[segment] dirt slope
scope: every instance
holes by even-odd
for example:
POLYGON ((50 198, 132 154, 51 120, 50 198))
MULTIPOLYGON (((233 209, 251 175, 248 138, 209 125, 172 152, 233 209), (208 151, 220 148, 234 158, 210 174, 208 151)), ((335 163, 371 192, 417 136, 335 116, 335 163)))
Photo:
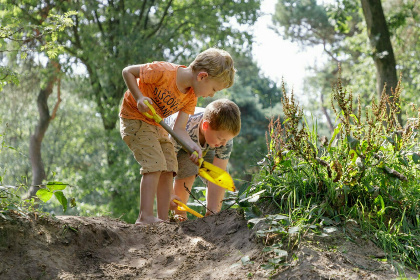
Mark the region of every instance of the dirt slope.
MULTIPOLYGON (((217 215, 197 220, 180 223, 164 223, 141 227, 105 217, 88 217, 62 216, 55 218, 42 218, 31 215, 26 217, 17 215, 0 217, 0 279, 219 279, 267 279, 269 273, 260 267, 270 256, 262 252, 262 243, 258 242, 253 231, 248 229, 246 221, 235 210, 228 210, 217 215), (248 256, 251 261, 243 264, 241 259, 248 256)), ((340 230, 323 236, 308 236, 295 251, 290 253, 289 266, 284 267, 271 279, 395 279, 397 276, 391 265, 379 261, 374 257, 383 258, 384 254, 370 243, 357 236, 357 232, 347 231, 345 236, 340 230)), ((417 274, 410 274, 413 278, 417 278, 417 274)))

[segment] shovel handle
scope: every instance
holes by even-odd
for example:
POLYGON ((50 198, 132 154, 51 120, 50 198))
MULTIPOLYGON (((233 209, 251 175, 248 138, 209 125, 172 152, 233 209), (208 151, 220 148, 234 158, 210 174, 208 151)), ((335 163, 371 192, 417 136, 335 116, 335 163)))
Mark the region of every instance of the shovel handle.
POLYGON ((148 113, 142 113, 146 116, 153 119, 158 123, 179 143, 180 143, 183 148, 190 154, 195 153, 197 154, 184 140, 179 137, 178 136, 169 125, 165 123, 163 119, 159 116, 157 114, 155 110, 151 104, 146 100, 144 102, 149 108, 152 113, 152 116, 148 113))
POLYGON ((159 124, 170 134, 171 134, 174 139, 179 143, 180 143, 185 150, 190 154, 194 152, 194 150, 182 139, 176 134, 175 133, 171 127, 163 121, 162 120, 159 124))

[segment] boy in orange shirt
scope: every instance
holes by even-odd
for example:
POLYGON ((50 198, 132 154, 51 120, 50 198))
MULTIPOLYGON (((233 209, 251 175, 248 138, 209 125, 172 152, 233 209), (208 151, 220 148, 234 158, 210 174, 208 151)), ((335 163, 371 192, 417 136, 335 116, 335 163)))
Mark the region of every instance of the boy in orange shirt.
POLYGON ((174 147, 165 130, 157 123, 142 114, 149 110, 145 103, 146 99, 155 109, 158 115, 165 118, 176 112, 179 112, 173 128, 174 132, 191 146, 197 152, 198 156, 192 154, 190 158, 195 164, 202 155, 201 149, 190 137, 186 131, 186 125, 190 114, 194 114, 194 111, 198 97, 212 97, 216 92, 229 87, 233 84, 235 70, 231 56, 225 51, 214 48, 211 48, 199 54, 196 58, 188 67, 166 62, 156 62, 125 67, 122 72, 123 77, 128 89, 125 94, 120 112, 120 132, 123 139, 132 151, 135 158, 141 166, 140 172, 143 176, 140 185, 140 209, 136 224, 149 224, 168 219, 168 215, 171 193, 173 176, 177 173, 178 167, 174 147), (154 216, 153 209, 155 195, 157 199, 157 217, 154 216))

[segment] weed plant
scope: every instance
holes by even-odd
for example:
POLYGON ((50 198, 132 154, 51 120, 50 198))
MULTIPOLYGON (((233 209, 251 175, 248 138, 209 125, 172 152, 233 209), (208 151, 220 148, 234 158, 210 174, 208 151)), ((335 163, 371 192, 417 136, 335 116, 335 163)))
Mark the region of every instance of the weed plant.
MULTIPOLYGON (((22 200, 20 195, 25 188, 25 184, 19 184, 18 186, 4 185, 3 180, 5 173, 6 175, 7 168, 4 163, 0 163, 0 217, 7 219, 9 219, 7 213, 12 212, 17 213, 20 215, 25 215, 29 212, 33 210, 33 206, 34 204, 30 201, 26 201, 22 200)), ((0 132, 0 153, 6 149, 15 149, 7 145, 5 141, 5 132, 0 132)))
MULTIPOLYGON (((405 125, 400 124, 401 80, 389 96, 383 91, 378 102, 374 99, 369 106, 362 108, 359 97, 355 101, 353 95, 343 87, 340 77, 332 90, 331 109, 336 115, 336 127, 330 139, 318 135, 316 125, 309 127, 304 117, 303 109, 299 107, 294 98, 293 92, 288 96, 283 85, 283 100, 284 121, 280 117, 271 119, 266 137, 268 153, 260 163, 261 167, 259 174, 255 176, 252 184, 241 196, 240 205, 245 207, 245 214, 252 218, 257 216, 262 206, 274 208, 264 219, 269 222, 269 228, 257 232, 267 245, 278 244, 283 238, 275 242, 268 242, 273 233, 286 235, 298 227, 300 235, 309 230, 317 230, 326 225, 343 225, 350 219, 356 220, 364 231, 374 242, 385 250, 392 261, 398 261, 417 269, 420 268, 420 159, 419 145, 420 107, 416 104, 411 104, 411 112, 407 112, 405 125)), ((270 263, 271 268, 279 268, 279 262, 275 257, 270 263)), ((260 219, 252 219, 253 224, 260 219)))

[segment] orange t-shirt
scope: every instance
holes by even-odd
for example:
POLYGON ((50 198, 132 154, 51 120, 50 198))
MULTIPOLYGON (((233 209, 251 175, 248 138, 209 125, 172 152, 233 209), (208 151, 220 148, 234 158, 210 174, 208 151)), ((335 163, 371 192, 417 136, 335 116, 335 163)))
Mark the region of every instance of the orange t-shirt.
MULTIPOLYGON (((186 93, 182 93, 178 88, 176 84, 177 71, 178 67, 187 67, 167 62, 152 62, 154 63, 143 64, 140 68, 139 79, 137 79, 139 89, 143 95, 152 99, 154 103, 153 106, 160 117, 165 118, 179 111, 182 111, 188 114, 193 114, 197 103, 197 99, 192 88, 186 93)), ((128 119, 139 119, 153 125, 158 125, 154 120, 145 116, 138 110, 137 103, 129 90, 125 92, 119 116, 128 119)))

